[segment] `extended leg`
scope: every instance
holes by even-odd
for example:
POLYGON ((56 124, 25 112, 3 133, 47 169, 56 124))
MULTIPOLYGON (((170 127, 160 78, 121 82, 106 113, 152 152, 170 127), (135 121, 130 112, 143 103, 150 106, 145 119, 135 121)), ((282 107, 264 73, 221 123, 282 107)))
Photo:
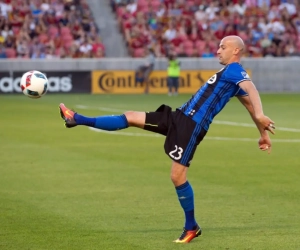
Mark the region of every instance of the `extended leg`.
POLYGON ((143 128, 145 123, 145 112, 141 112, 129 111, 123 114, 119 115, 102 116, 94 117, 87 117, 77 113, 67 108, 64 104, 60 104, 59 107, 61 116, 65 122, 65 126, 68 128, 74 127, 78 125, 83 125, 109 131, 113 131, 123 129, 132 126, 136 127, 143 128))

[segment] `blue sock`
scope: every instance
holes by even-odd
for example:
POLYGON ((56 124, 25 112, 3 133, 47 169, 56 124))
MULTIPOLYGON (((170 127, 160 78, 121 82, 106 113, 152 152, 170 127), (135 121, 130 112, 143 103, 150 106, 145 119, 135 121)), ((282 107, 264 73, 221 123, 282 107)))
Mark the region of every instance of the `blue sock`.
POLYGON ((109 131, 113 131, 123 129, 128 127, 128 123, 125 115, 118 115, 93 117, 93 118, 80 115, 77 112, 74 116, 75 122, 76 120, 77 125, 84 125, 100 129, 109 131))
POLYGON ((188 181, 183 184, 175 188, 178 196, 179 201, 184 211, 185 215, 185 220, 186 218, 185 225, 185 229, 189 230, 193 230, 194 228, 197 224, 195 220, 194 211, 194 197, 193 190, 191 186, 188 181))

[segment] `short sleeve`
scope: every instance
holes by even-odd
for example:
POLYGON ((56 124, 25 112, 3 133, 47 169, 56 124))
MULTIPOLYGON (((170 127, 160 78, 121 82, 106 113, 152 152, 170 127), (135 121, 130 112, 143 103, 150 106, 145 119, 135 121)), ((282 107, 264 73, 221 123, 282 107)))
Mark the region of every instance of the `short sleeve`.
POLYGON ((236 96, 247 96, 248 95, 247 92, 246 93, 243 89, 239 88, 239 89, 235 95, 236 96))
POLYGON ((241 65, 237 63, 232 63, 234 64, 230 64, 226 70, 225 74, 226 80, 227 81, 235 84, 236 85, 243 81, 250 80, 251 82, 251 80, 248 74, 245 70, 241 65))

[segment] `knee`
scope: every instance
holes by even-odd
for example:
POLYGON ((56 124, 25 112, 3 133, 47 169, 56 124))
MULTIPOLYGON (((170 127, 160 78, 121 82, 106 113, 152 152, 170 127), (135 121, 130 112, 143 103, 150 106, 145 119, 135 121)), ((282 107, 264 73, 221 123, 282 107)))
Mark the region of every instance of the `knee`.
POLYGON ((182 176, 181 176, 176 173, 173 173, 172 171, 170 178, 172 182, 174 185, 174 186, 178 186, 182 184, 181 181, 182 183, 182 176))
POLYGON ((188 168, 185 166, 175 162, 173 162, 171 171, 171 175, 170 176, 171 180, 175 186, 179 186, 186 182, 187 180, 187 172, 188 168))
POLYGON ((128 124, 128 125, 132 125, 134 123, 135 119, 135 112, 133 111, 126 111, 124 114, 127 120, 128 124))
POLYGON ((133 126, 137 127, 142 128, 144 127, 145 119, 145 112, 127 111, 124 114, 127 120, 129 126, 133 126))

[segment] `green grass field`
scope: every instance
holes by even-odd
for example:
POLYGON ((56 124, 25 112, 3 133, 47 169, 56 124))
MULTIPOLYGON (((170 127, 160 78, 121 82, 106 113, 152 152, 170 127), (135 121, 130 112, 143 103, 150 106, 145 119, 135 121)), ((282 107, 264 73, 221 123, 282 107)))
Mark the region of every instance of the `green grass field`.
POLYGON ((33 100, 21 95, 0 96, 0 250, 35 250, 41 249, 58 250, 136 250, 214 249, 231 250, 283 250, 300 249, 300 184, 299 180, 300 172, 299 152, 300 144, 299 95, 262 95, 265 113, 275 121, 278 128, 273 138, 273 150, 271 154, 259 151, 257 145, 258 133, 254 127, 236 126, 240 123, 251 124, 251 120, 245 109, 236 100, 232 100, 216 118, 217 123, 213 123, 207 137, 198 148, 189 172, 189 179, 194 188, 197 220, 203 229, 203 235, 186 245, 177 245, 171 242, 182 232, 184 217, 169 176, 171 161, 163 152, 164 138, 135 128, 119 131, 125 134, 114 134, 98 133, 85 127, 65 129, 58 112, 58 104, 62 102, 84 114, 94 116, 120 113, 126 110, 154 110, 163 102, 175 108, 188 99, 189 95, 170 97, 163 95, 110 95, 48 95, 38 100, 33 100), (225 125, 226 121, 234 124, 225 125))

